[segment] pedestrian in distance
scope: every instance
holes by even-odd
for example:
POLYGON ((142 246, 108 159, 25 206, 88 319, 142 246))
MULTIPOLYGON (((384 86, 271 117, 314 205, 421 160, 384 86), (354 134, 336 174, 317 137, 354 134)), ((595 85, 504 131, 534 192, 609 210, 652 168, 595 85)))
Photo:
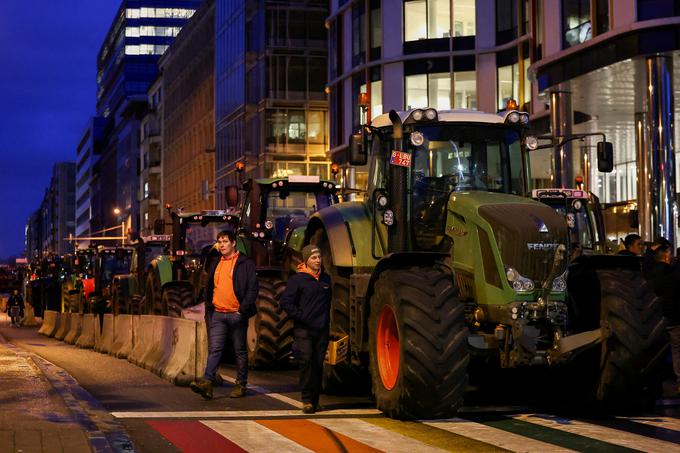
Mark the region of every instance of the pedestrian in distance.
POLYGON ((643 273, 647 274, 654 266, 656 261, 656 250, 660 247, 666 247, 669 249, 673 248, 667 238, 662 237, 658 237, 647 247, 643 255, 643 260, 642 267, 643 273))
POLYGON ((619 255, 632 256, 641 256, 643 252, 643 244, 641 238, 638 234, 628 234, 624 239, 624 248, 618 252, 619 255))
POLYGON ((299 382, 303 405, 302 412, 309 414, 320 410, 319 399, 321 388, 324 361, 329 340, 330 309, 331 301, 331 281, 329 275, 322 271, 322 261, 320 249, 314 245, 308 245, 303 248, 302 253, 303 262, 298 265, 296 274, 291 277, 288 281, 286 289, 281 298, 281 306, 294 322, 294 342, 293 349, 300 366, 300 375, 299 382))
POLYGON ((256 302, 258 291, 258 284, 254 261, 248 257, 239 253, 236 249, 236 236, 233 230, 226 230, 217 234, 217 246, 220 253, 220 259, 213 262, 208 272, 205 290, 205 305, 209 336, 208 359, 203 377, 189 384, 192 390, 208 400, 213 397, 213 387, 224 347, 227 340, 231 341, 236 357, 237 373, 236 384, 228 396, 235 398, 246 396, 248 369, 247 337, 248 319, 257 313, 256 302))
POLYGON ((654 251, 654 261, 651 265, 645 276, 652 285, 656 294, 662 301, 663 311, 669 336, 673 368, 676 379, 676 393, 680 393, 680 276, 678 268, 672 265, 673 261, 672 250, 670 244, 659 244, 654 251))
POLYGON ((7 302, 7 306, 6 310, 9 315, 12 326, 19 326, 21 320, 24 316, 24 303, 23 299, 18 290, 14 290, 12 294, 9 298, 7 302))

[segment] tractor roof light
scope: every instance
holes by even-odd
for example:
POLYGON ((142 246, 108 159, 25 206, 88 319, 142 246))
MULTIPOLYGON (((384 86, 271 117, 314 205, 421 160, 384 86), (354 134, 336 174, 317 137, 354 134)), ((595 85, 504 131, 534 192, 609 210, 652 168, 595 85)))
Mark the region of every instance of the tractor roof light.
POLYGON ((555 278, 552 283, 551 290, 553 292, 562 292, 566 291, 567 287, 567 272, 569 271, 565 271, 563 274, 555 278))
POLYGON ((523 276, 517 271, 513 268, 509 267, 506 270, 506 277, 514 291, 522 293, 525 292, 530 292, 534 290, 535 286, 534 282, 530 279, 523 276))
POLYGON ((518 106, 517 100, 510 98, 506 100, 506 110, 517 110, 518 106))
POLYGON ((515 111, 513 111, 508 114, 506 118, 506 122, 513 124, 518 124, 520 120, 520 116, 519 112, 515 111))
POLYGON ((524 125, 528 125, 529 123, 529 115, 526 113, 521 113, 520 116, 520 123, 524 125))
POLYGON ((410 137, 410 141, 413 145, 417 147, 423 145, 425 138, 421 131, 415 131, 411 133, 410 137))
POLYGON ((425 110, 425 116, 427 120, 432 121, 436 120, 437 118, 437 111, 433 108, 429 108, 425 110))
POLYGON ((416 121, 420 121, 423 119, 424 115, 424 114, 423 110, 419 109, 417 109, 413 111, 411 115, 414 120, 416 121))

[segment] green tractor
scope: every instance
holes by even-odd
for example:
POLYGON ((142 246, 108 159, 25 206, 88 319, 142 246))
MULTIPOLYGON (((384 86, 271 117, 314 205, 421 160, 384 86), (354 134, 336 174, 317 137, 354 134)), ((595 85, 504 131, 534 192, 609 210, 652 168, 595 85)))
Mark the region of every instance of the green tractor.
POLYGON ((84 304, 90 294, 94 289, 94 276, 95 260, 97 252, 96 248, 92 247, 89 248, 76 250, 73 254, 64 255, 64 275, 62 279, 61 291, 62 299, 62 312, 67 312, 82 313, 84 309, 84 304))
POLYGON ((586 255, 603 254, 610 252, 607 241, 601 205, 597 196, 590 192, 580 189, 562 188, 546 188, 542 189, 533 189, 531 193, 532 198, 551 207, 566 220, 572 252, 578 254, 582 253, 586 255))
POLYGON ((378 408, 391 417, 405 419, 451 417, 461 407, 469 374, 474 368, 489 371, 497 368, 527 370, 538 376, 540 372, 565 370, 585 357, 590 361, 573 377, 597 403, 612 404, 647 397, 665 341, 660 301, 642 278, 639 260, 594 255, 574 274, 568 266, 569 233, 564 219, 551 207, 530 198, 525 138, 529 115, 513 110, 495 114, 456 110, 417 109, 381 115, 350 139, 349 161, 353 165, 369 164, 368 191, 364 201, 343 203, 320 210, 309 220, 304 241, 320 246, 325 267, 332 279, 331 332, 348 336, 349 350, 345 361, 324 367, 325 391, 347 390, 369 376, 378 408))
POLYGON ((239 230, 239 248, 255 261, 258 275, 259 291, 257 302, 257 315, 251 318, 248 333, 249 360, 251 365, 260 368, 267 368, 286 363, 290 357, 293 339, 293 329, 292 322, 280 307, 278 302, 284 290, 288 276, 295 272, 295 268, 300 262, 305 228, 311 215, 318 210, 338 203, 336 182, 328 180, 321 180, 319 176, 291 176, 282 178, 247 180, 242 187, 245 194, 239 230))
POLYGON ((160 234, 140 237, 138 241, 131 245, 132 250, 130 274, 115 275, 111 293, 113 309, 114 314, 141 314, 141 302, 144 296, 145 284, 145 279, 150 269, 153 260, 168 255, 168 249, 171 239, 171 235, 160 234))
POLYGON ((218 252, 213 248, 218 231, 237 228, 239 216, 231 210, 209 210, 194 213, 172 212, 172 237, 169 255, 159 256, 152 260, 146 271, 144 295, 141 301, 140 313, 179 317, 186 317, 199 320, 203 320, 202 305, 206 274, 204 270, 208 260, 214 257, 218 252))

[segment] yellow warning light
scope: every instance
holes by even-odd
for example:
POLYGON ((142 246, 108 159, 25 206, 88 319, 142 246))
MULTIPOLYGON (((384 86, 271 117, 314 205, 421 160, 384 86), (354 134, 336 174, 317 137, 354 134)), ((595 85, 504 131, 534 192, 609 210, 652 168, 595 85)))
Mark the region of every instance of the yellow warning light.
POLYGON ((340 171, 340 167, 337 163, 333 163, 330 168, 333 175, 337 175, 340 171))
POLYGON ((517 110, 518 106, 518 105, 517 101, 511 98, 507 100, 506 105, 506 110, 517 110))
POLYGON ((370 104, 370 100, 368 94, 369 93, 365 93, 361 92, 363 93, 359 93, 358 102, 359 106, 362 107, 368 107, 370 104))
POLYGON ((237 172, 241 172, 245 170, 245 164, 242 162, 238 162, 235 164, 235 168, 237 172))

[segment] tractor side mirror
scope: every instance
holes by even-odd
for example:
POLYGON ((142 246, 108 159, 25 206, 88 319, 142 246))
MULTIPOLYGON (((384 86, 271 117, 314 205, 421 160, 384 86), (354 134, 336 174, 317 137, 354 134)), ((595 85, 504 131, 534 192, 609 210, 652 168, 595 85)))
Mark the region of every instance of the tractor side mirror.
POLYGON ((611 142, 602 141, 597 143, 597 151, 598 167, 598 171, 604 173, 608 173, 612 172, 614 167, 613 156, 613 146, 611 142))
POLYGON ((156 235, 164 234, 165 232, 165 223, 163 219, 157 219, 154 221, 153 228, 153 233, 156 235))
POLYGON ((236 208, 239 203, 239 191, 237 186, 233 185, 230 185, 225 188, 225 197, 226 203, 228 208, 236 208))
POLYGON ((367 158, 366 149, 364 145, 364 134, 358 133, 350 135, 349 140, 349 161, 350 165, 361 166, 365 165, 367 162, 367 158))

